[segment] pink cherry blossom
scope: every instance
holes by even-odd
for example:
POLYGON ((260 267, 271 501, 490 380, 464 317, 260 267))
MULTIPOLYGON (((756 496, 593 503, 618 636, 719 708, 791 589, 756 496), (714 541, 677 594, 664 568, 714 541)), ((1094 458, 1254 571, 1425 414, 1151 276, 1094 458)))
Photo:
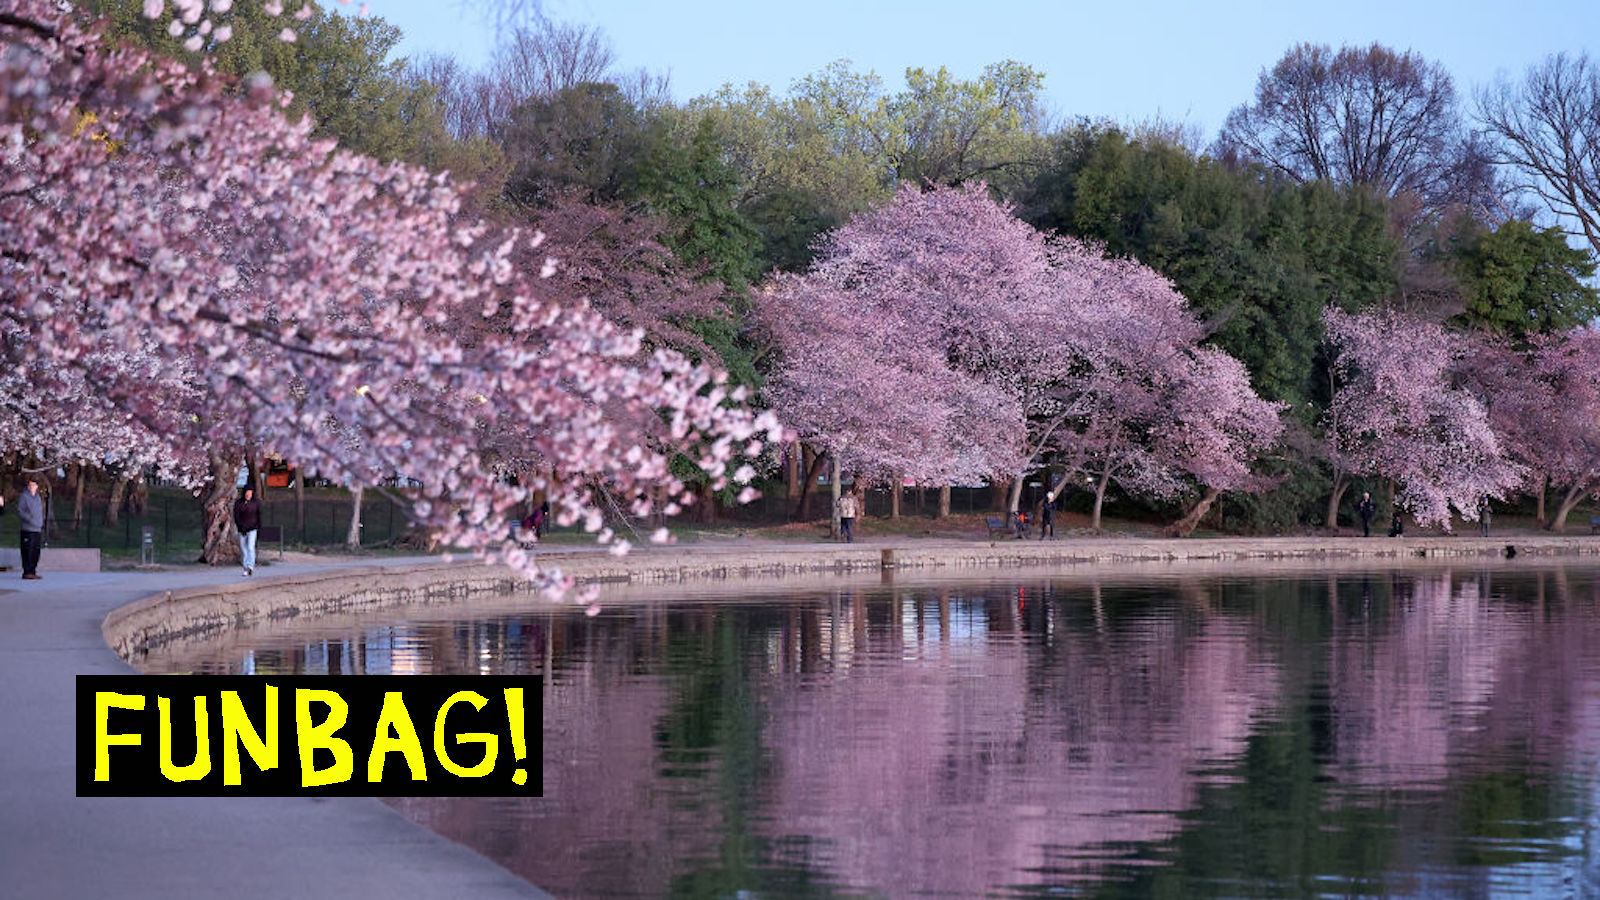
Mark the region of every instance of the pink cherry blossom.
POLYGON ((1439 325, 1385 309, 1354 316, 1330 307, 1324 314, 1329 340, 1338 352, 1334 367, 1340 381, 1330 412, 1330 421, 1339 423, 1333 437, 1342 463, 1353 473, 1393 478, 1399 488, 1396 503, 1409 510, 1420 524, 1449 527, 1453 510, 1474 521, 1479 496, 1503 497, 1522 480, 1525 468, 1506 458, 1483 402, 1459 383, 1456 374, 1475 349, 1467 337, 1448 332, 1439 325))
POLYGON ((837 454, 845 467, 874 478, 907 476, 918 482, 948 483, 1004 475, 1019 477, 1048 454, 1071 468, 1087 471, 1141 493, 1172 494, 1191 476, 1221 489, 1247 488, 1250 458, 1276 440, 1279 411, 1254 395, 1242 366, 1217 351, 1196 348, 1202 331, 1186 302, 1163 277, 1132 261, 1107 259, 1097 247, 1037 232, 990 198, 984 185, 904 191, 885 207, 861 215, 824 239, 820 261, 804 276, 779 276, 758 294, 757 312, 782 355, 767 387, 772 406, 812 444, 837 454))
MULTIPOLYGON (((746 410, 725 387, 726 376, 664 347, 642 349, 640 332, 623 331, 586 306, 551 302, 525 253, 531 237, 462 215, 460 192, 444 177, 347 153, 310 137, 310 124, 286 120, 271 86, 253 82, 244 97, 210 73, 126 48, 108 49, 96 30, 44 0, 20 0, 14 15, 28 25, 0 24, 0 191, 0 291, 13 448, 92 459, 114 454, 180 471, 197 484, 207 469, 249 445, 350 485, 371 485, 395 473, 421 479, 413 515, 447 544, 494 551, 510 512, 534 493, 547 494, 559 520, 601 527, 594 499, 604 492, 635 508, 691 502, 691 494, 666 468, 674 453, 698 460, 716 483, 729 482, 729 463, 786 435, 773 416, 746 410)), ((539 575, 534 559, 522 557, 522 569, 539 575)))

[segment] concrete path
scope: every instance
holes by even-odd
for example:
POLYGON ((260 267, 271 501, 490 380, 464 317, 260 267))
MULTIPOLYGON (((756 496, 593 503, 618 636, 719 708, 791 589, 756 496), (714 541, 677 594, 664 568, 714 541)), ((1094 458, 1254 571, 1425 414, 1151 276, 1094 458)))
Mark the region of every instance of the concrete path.
MULTIPOLYGON (((42 581, 22 581, 16 573, 0 573, 0 898, 133 898, 244 897, 519 898, 548 896, 482 856, 410 823, 375 799, 304 799, 76 798, 75 793, 75 675, 126 674, 132 670, 105 646, 99 626, 109 610, 157 591, 240 579, 238 569, 219 568, 155 572, 53 573, 42 569, 42 581)), ((346 562, 285 562, 258 570, 258 577, 340 567, 346 562)), ((361 560, 360 565, 402 565, 418 559, 361 560)))

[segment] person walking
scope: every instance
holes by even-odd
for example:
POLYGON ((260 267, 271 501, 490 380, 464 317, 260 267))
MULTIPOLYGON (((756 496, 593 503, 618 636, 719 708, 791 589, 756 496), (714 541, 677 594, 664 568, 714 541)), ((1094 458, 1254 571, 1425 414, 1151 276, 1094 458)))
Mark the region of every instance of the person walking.
POLYGON ((1047 534, 1053 539, 1054 535, 1055 492, 1048 492, 1041 504, 1040 525, 1040 540, 1044 540, 1047 534))
POLYGON ((853 527, 860 510, 860 501, 856 494, 856 489, 854 485, 838 500, 838 510, 840 518, 841 535, 846 543, 853 543, 853 527))
POLYGON ((1483 494, 1479 498, 1477 506, 1477 513, 1479 518, 1480 534, 1485 537, 1490 536, 1491 512, 1491 501, 1489 495, 1483 494))
POLYGON ((1369 492, 1364 492, 1362 499, 1357 508, 1358 514, 1362 524, 1363 537, 1369 537, 1371 524, 1376 512, 1376 506, 1369 492))
POLYGON ((254 496, 254 488, 246 487, 233 507, 234 522, 239 535, 244 576, 252 576, 256 561, 257 532, 260 526, 261 514, 260 503, 254 496))
POLYGON ((27 481, 25 491, 16 502, 20 524, 20 548, 23 570, 22 579, 38 581, 41 577, 37 571, 40 558, 45 517, 43 500, 40 494, 38 481, 30 477, 27 481))

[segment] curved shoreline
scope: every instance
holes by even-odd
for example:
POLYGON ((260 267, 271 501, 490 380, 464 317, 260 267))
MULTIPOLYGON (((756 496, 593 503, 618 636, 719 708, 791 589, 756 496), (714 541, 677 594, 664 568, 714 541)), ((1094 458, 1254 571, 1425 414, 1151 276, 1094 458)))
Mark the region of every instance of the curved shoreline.
MULTIPOLYGON (((1504 537, 1357 538, 1111 539, 989 542, 915 541, 850 544, 744 544, 720 548, 701 544, 639 550, 621 557, 598 551, 546 552, 540 558, 581 586, 602 586, 612 593, 624 585, 645 592, 670 585, 703 587, 720 593, 752 588, 810 587, 816 576, 876 575, 940 578, 1013 569, 1141 578, 1282 568, 1291 570, 1432 565, 1447 561, 1543 560, 1600 556, 1600 538, 1512 535, 1504 537)), ((527 594, 529 583, 505 567, 482 562, 440 562, 342 568, 166 591, 114 609, 101 624, 106 645, 132 664, 167 644, 193 641, 262 623, 309 616, 356 616, 381 610, 451 606, 475 597, 527 594)))

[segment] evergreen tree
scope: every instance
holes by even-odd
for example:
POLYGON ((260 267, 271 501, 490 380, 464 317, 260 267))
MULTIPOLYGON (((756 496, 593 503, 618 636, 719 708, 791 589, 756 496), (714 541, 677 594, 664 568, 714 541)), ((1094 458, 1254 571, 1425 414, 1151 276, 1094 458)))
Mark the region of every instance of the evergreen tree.
POLYGON ((1595 276, 1596 264, 1591 252, 1571 246, 1558 228, 1539 229, 1527 221, 1509 221, 1492 231, 1480 228, 1472 230, 1460 246, 1456 269, 1463 283, 1466 310, 1459 318, 1463 324, 1497 332, 1519 339, 1534 333, 1559 332, 1600 319, 1600 294, 1584 281, 1595 276))

